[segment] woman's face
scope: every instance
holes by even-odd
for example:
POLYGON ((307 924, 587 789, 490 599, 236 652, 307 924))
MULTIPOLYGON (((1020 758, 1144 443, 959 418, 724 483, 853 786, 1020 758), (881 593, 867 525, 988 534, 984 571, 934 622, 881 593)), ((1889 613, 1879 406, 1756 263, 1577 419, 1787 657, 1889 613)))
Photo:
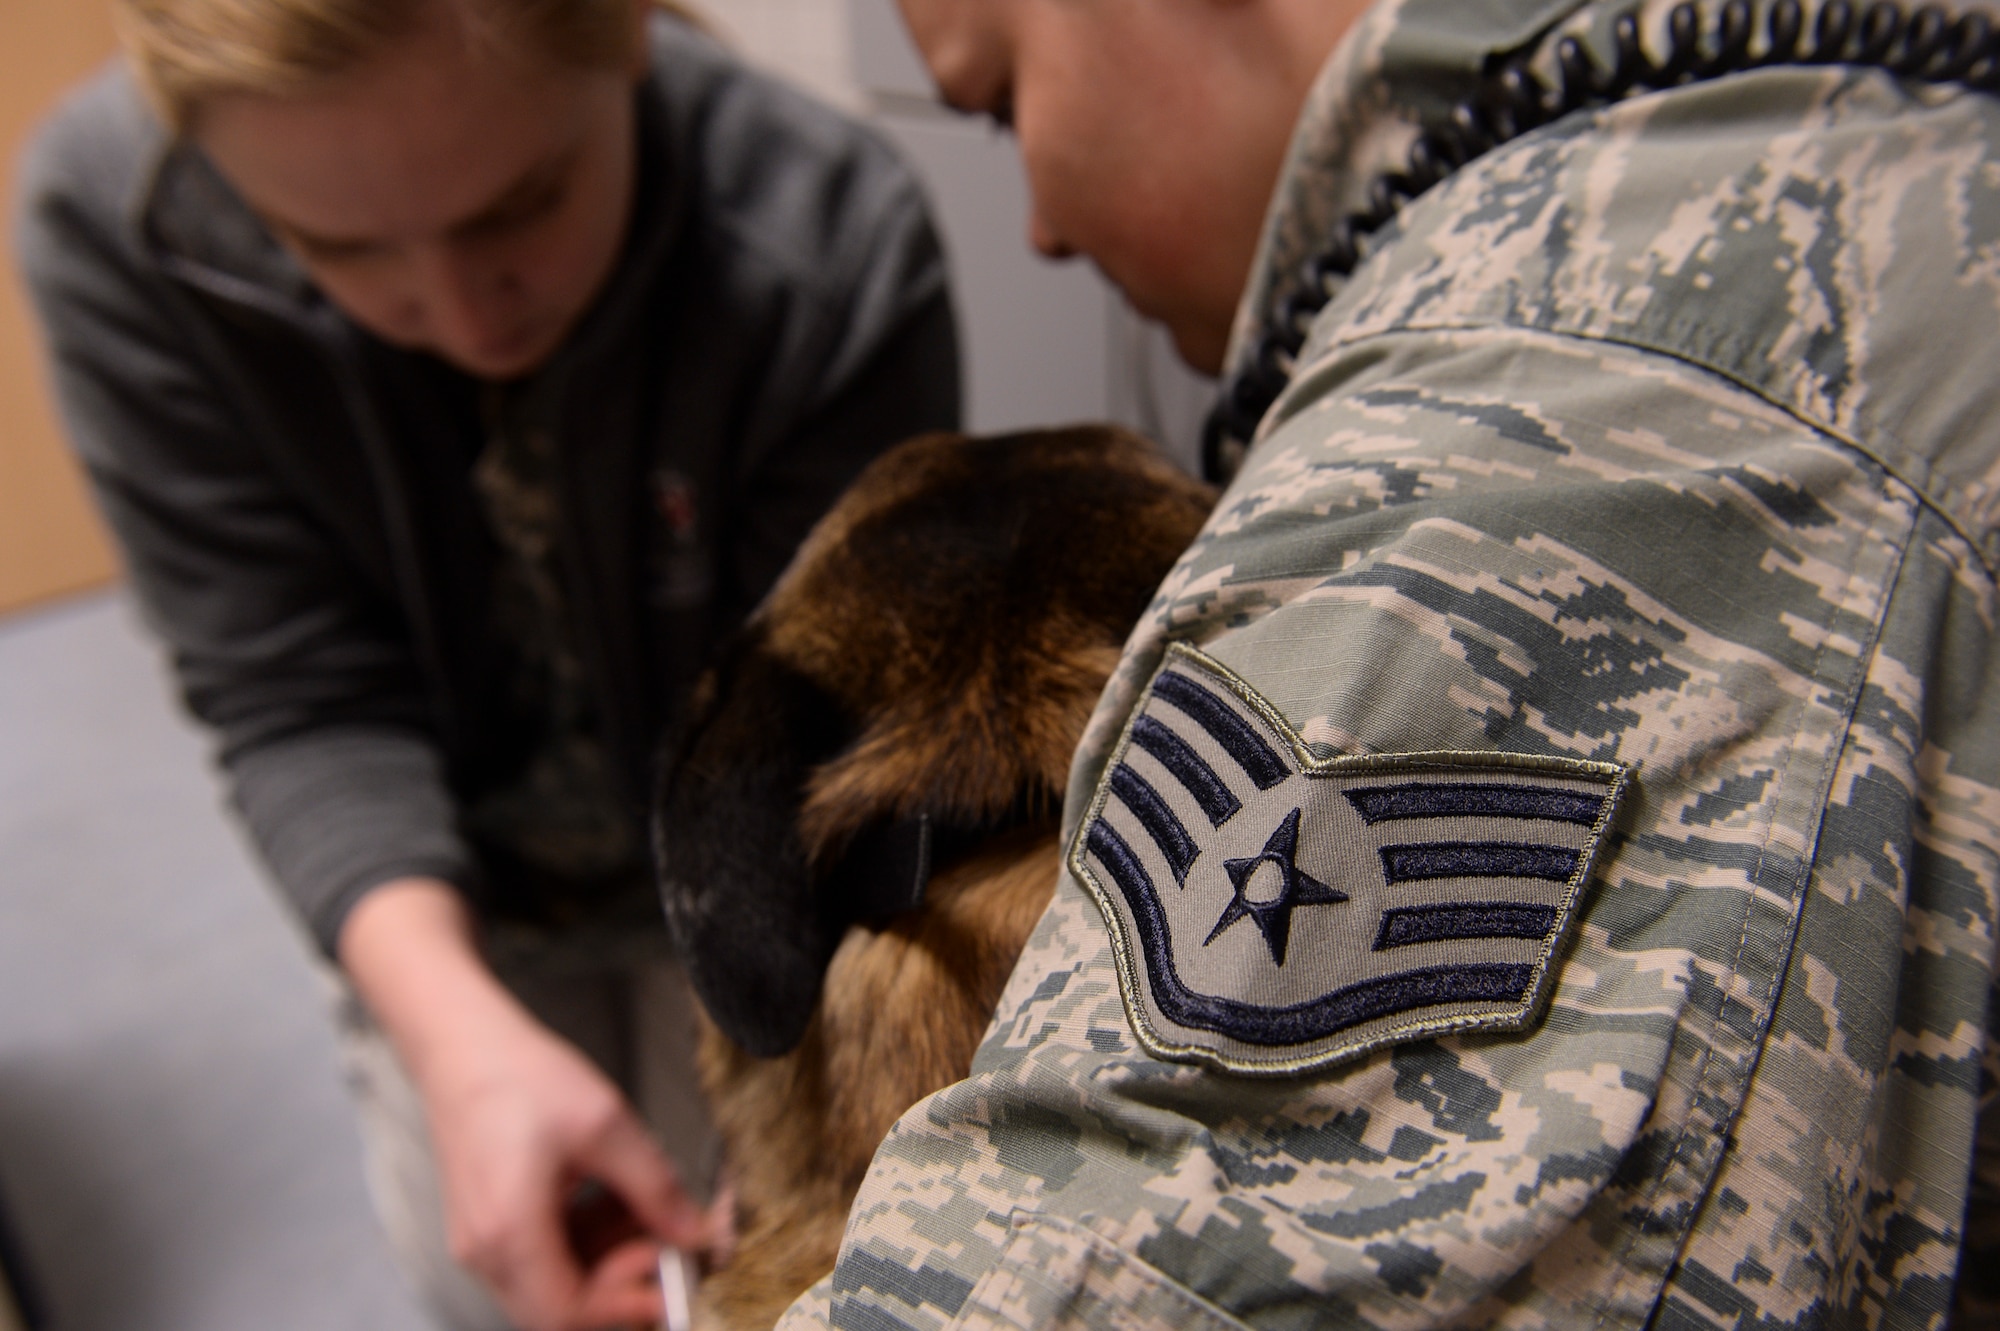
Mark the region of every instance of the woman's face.
POLYGON ((359 324, 394 345, 433 353, 476 377, 503 381, 535 369, 556 349, 601 289, 624 243, 635 173, 633 85, 639 70, 569 70, 470 42, 449 18, 442 16, 325 87, 302 95, 230 94, 200 107, 193 137, 332 301, 359 324))

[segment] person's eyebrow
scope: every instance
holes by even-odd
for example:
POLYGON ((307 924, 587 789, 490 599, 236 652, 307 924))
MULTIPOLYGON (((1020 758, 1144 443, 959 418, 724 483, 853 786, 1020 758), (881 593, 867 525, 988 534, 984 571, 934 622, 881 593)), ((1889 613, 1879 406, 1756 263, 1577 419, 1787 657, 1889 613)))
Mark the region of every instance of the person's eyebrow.
MULTIPOLYGON (((578 150, 574 145, 558 149, 531 165, 484 205, 443 229, 451 237, 471 235, 505 220, 516 210, 536 203, 544 192, 557 188, 566 176, 578 150)), ((349 237, 320 234, 279 217, 267 214, 264 221, 305 248, 325 252, 364 250, 379 243, 375 237, 349 237)))
POLYGON ((529 167, 510 185, 477 212, 446 227, 447 234, 457 238, 471 235, 508 220, 519 211, 535 207, 561 186, 580 151, 579 146, 571 145, 556 150, 529 167))

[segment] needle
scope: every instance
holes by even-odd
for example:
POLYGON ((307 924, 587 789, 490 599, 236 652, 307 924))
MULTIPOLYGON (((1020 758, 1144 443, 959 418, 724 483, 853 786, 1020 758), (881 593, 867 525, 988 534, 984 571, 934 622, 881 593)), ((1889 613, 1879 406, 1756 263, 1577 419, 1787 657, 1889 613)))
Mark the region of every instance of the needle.
POLYGON ((677 1248, 661 1247, 658 1258, 658 1269, 663 1308, 662 1331, 692 1331, 691 1298, 697 1282, 696 1272, 685 1254, 677 1248))

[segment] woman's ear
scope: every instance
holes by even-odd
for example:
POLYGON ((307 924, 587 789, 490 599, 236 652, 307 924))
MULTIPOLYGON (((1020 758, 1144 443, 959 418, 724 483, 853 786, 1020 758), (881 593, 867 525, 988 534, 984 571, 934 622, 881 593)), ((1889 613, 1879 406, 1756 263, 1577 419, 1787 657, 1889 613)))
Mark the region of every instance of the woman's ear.
POLYGON ((807 776, 852 738, 838 702, 797 671, 767 653, 754 633, 707 680, 681 745, 662 770, 654 817, 654 838, 663 904, 670 933, 702 1003, 723 1032, 753 1055, 773 1058, 798 1043, 818 1002, 822 977, 847 922, 827 911, 797 826, 807 776))

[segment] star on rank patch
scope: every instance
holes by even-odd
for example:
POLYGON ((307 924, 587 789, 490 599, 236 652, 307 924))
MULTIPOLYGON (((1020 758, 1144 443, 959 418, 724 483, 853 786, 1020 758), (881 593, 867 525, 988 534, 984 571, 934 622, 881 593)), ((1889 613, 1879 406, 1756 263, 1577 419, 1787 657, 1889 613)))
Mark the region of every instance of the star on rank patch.
POLYGON ((1158 1056, 1204 1062, 1241 1072, 1303 1072, 1388 1044, 1450 1032, 1519 1030, 1535 1018, 1552 984, 1552 968, 1628 775, 1618 764, 1501 753, 1424 753, 1315 758, 1281 715, 1245 682, 1202 652, 1176 643, 1141 697, 1070 852, 1071 868, 1094 894, 1112 927, 1126 1003, 1141 1043, 1158 1056))

